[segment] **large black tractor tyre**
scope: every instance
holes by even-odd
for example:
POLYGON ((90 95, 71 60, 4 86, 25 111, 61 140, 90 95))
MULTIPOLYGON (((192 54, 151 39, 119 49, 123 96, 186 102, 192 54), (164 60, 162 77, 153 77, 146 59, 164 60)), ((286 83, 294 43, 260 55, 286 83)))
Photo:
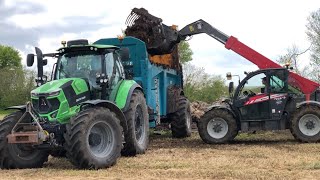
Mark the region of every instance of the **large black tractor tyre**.
POLYGON ((319 142, 320 140, 320 108, 316 106, 308 105, 300 108, 296 110, 296 111, 293 115, 291 120, 290 129, 292 134, 295 138, 296 139, 302 142, 319 142))
POLYGON ((134 90, 131 96, 131 97, 128 110, 124 113, 127 121, 127 124, 128 128, 126 132, 124 132, 125 143, 121 153, 125 156, 134 156, 137 154, 141 154, 145 153, 149 143, 149 118, 148 111, 145 98, 143 93, 139 90, 134 90))
POLYGON ((96 169, 109 167, 115 164, 120 154, 122 146, 122 128, 120 125, 120 120, 116 116, 116 114, 111 111, 107 108, 99 107, 95 107, 80 111, 77 115, 70 119, 70 123, 67 124, 65 138, 65 148, 67 152, 67 157, 73 165, 81 169, 96 169))
POLYGON ((49 152, 50 155, 57 158, 62 158, 66 157, 66 150, 64 149, 60 149, 58 150, 53 150, 49 152))
POLYGON ((178 100, 177 105, 177 110, 171 117, 171 125, 172 137, 177 138, 181 138, 190 137, 191 135, 191 128, 192 120, 190 108, 190 103, 186 97, 181 96, 178 100))
POLYGON ((236 121, 232 114, 225 110, 217 109, 212 109, 204 114, 201 118, 198 123, 198 128, 199 134, 201 138, 205 143, 212 144, 219 144, 226 143, 233 140, 236 136, 238 134, 238 130, 236 121))
POLYGON ((43 150, 39 150, 34 148, 30 145, 26 144, 8 144, 7 135, 10 134, 14 126, 23 114, 23 113, 19 111, 11 114, 7 116, 1 121, 0 126, 0 165, 1 169, 32 168, 38 168, 42 167, 44 163, 48 160, 48 152, 43 150))

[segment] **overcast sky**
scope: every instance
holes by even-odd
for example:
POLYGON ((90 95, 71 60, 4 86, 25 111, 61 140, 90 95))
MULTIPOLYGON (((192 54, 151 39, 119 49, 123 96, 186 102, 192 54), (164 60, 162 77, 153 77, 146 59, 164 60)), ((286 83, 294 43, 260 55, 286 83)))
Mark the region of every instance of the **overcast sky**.
MULTIPOLYGON (((310 45, 305 34, 307 19, 311 12, 317 10, 320 6, 320 0, 308 0, 304 1, 292 0, 241 0, 205 1, 201 0, 193 1, 183 1, 163 0, 159 1, 145 0, 119 0, 115 1, 97 0, 84 1, 79 0, 0 0, 0 44, 10 45, 18 49, 24 57, 26 53, 34 53, 34 46, 39 46, 45 53, 54 52, 60 45, 60 41, 78 38, 87 38, 91 43, 101 38, 116 37, 125 29, 125 20, 133 7, 144 7, 152 14, 163 19, 163 23, 169 25, 176 24, 180 28, 199 19, 203 19, 228 35, 233 35, 241 41, 264 55, 274 60, 286 53, 287 48, 295 44, 302 50, 307 49, 310 45)), ((204 68, 207 73, 225 76, 226 72, 231 72, 242 75, 244 70, 249 71, 257 70, 256 66, 231 51, 225 49, 223 45, 207 35, 196 35, 189 42, 194 53, 192 64, 204 68)), ((308 55, 302 56, 304 63, 308 62, 308 55)))

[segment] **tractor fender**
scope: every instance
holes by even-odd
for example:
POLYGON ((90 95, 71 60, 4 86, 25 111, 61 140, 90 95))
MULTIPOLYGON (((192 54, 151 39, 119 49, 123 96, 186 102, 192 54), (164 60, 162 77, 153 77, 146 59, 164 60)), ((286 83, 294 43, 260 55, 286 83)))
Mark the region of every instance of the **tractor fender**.
POLYGON ((127 130, 127 122, 123 112, 121 110, 118 106, 111 101, 105 100, 89 100, 80 104, 80 108, 82 108, 84 105, 95 106, 105 107, 109 109, 116 114, 116 115, 120 120, 121 126, 122 126, 124 131, 127 130))
POLYGON ((225 110, 232 114, 234 118, 235 116, 236 118, 236 116, 235 112, 231 109, 230 105, 226 103, 218 103, 214 104, 208 107, 205 111, 205 113, 212 110, 213 109, 220 109, 225 110))
POLYGON ((301 102, 296 104, 296 107, 297 109, 303 106, 308 105, 314 105, 320 107, 320 102, 316 101, 303 101, 301 102))
POLYGON ((13 106, 5 108, 5 110, 11 110, 9 109, 16 110, 25 111, 26 107, 26 105, 21 105, 17 106, 13 106))
POLYGON ((143 90, 141 86, 139 84, 132 80, 124 80, 120 86, 117 93, 115 100, 116 103, 119 108, 124 112, 129 108, 130 101, 134 90, 137 89, 141 90, 143 93, 143 90))

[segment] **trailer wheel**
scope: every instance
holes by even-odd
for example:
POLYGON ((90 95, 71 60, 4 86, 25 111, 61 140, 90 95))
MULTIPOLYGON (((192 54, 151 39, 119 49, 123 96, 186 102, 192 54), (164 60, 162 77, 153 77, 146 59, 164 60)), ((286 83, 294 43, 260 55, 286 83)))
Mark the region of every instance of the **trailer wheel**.
POLYGON ((38 168, 42 167, 44 163, 48 160, 48 152, 43 150, 38 150, 27 144, 8 144, 7 135, 10 134, 12 129, 17 122, 20 118, 22 116, 23 112, 18 111, 11 114, 7 116, 1 121, 0 126, 0 165, 1 169, 5 169, 26 168, 38 168))
POLYGON ((198 130, 201 138, 205 143, 212 144, 226 143, 234 139, 238 132, 236 120, 234 118, 230 113, 224 110, 218 109, 212 109, 203 115, 198 123, 198 130))
POLYGON ((186 97, 182 96, 181 96, 178 101, 177 103, 178 105, 177 110, 173 115, 171 118, 171 126, 172 136, 176 138, 181 138, 190 137, 191 135, 191 126, 192 120, 190 108, 190 103, 186 97))
POLYGON ((295 138, 296 139, 302 142, 318 142, 320 139, 320 108, 316 106, 304 106, 297 110, 292 117, 291 124, 290 128, 291 132, 295 138))
POLYGON ((122 128, 120 125, 120 121, 112 111, 107 108, 99 107, 93 107, 80 112, 74 117, 70 119, 70 124, 67 124, 66 132, 65 136, 66 142, 65 147, 67 152, 67 156, 72 164, 79 168, 88 169, 96 169, 109 167, 115 164, 117 160, 120 155, 122 144, 122 128))
POLYGON ((146 101, 143 94, 140 90, 134 90, 131 97, 129 106, 128 110, 124 113, 127 121, 128 129, 125 133, 124 131, 125 141, 124 147, 122 150, 122 155, 127 156, 133 156, 137 154, 144 154, 148 146, 149 140, 149 119, 146 101))

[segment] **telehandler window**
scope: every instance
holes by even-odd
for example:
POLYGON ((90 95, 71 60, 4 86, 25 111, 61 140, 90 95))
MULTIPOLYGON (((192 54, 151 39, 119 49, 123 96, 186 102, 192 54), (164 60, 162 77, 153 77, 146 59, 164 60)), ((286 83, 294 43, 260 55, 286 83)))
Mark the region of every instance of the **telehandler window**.
POLYGON ((264 78, 267 76, 263 73, 261 73, 254 76, 247 80, 242 89, 240 93, 240 98, 242 97, 253 96, 260 93, 266 93, 264 92, 265 90, 266 84, 264 84, 264 78))
POLYGON ((270 92, 273 93, 286 93, 287 91, 287 75, 286 75, 284 70, 279 70, 272 72, 272 73, 270 77, 270 92))

